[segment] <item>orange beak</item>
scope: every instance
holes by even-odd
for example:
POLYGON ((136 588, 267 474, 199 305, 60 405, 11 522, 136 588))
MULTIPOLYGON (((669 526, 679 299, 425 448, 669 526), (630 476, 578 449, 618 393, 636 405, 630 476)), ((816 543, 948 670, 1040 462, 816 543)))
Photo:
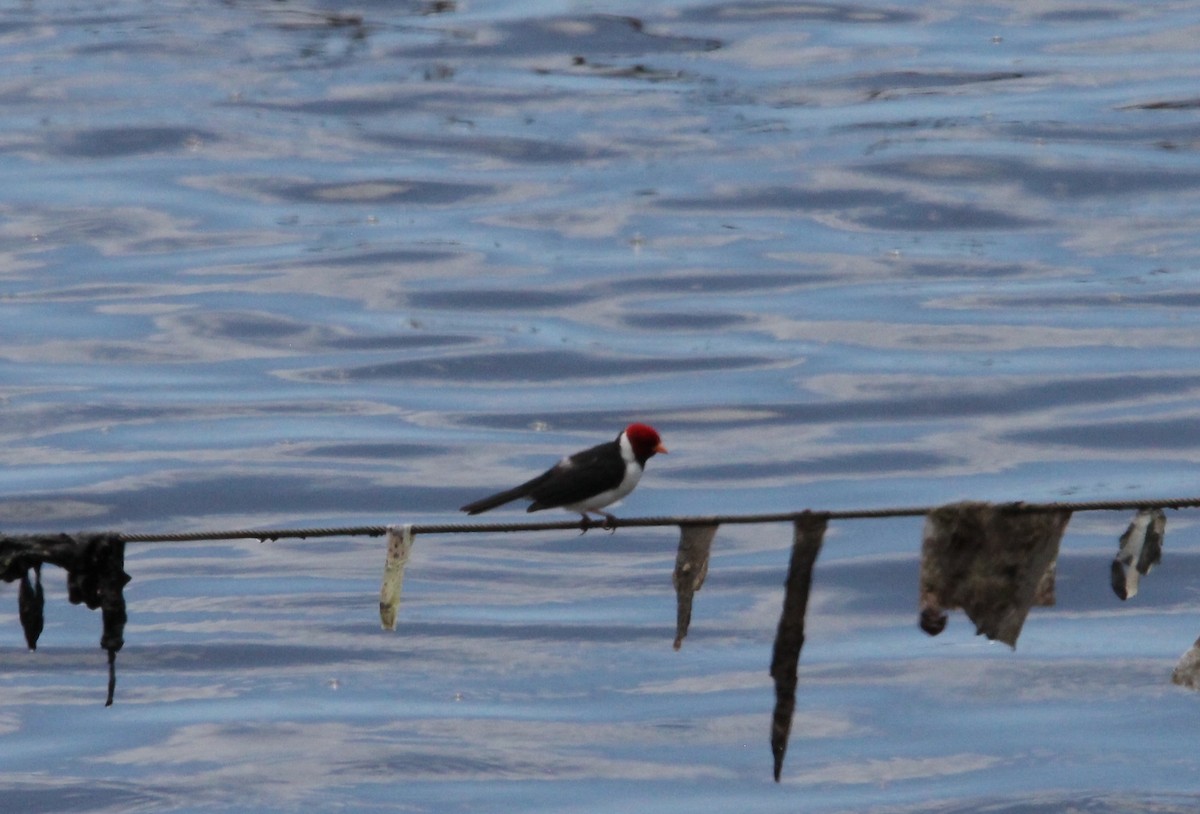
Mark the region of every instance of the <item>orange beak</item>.
POLYGON ((659 453, 665 454, 669 451, 660 443, 655 447, 654 452, 659 453))

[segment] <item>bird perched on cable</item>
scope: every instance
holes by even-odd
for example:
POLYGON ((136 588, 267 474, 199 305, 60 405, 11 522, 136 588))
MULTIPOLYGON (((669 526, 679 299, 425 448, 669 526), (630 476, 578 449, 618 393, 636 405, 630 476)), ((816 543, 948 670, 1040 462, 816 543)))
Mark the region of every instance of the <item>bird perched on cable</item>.
POLYGON ((542 474, 513 488, 465 505, 461 510, 473 515, 487 511, 521 498, 531 499, 528 512, 560 507, 581 514, 583 530, 587 530, 591 513, 603 515, 606 526, 615 522, 616 518, 602 509, 622 499, 632 491, 641 478, 646 461, 657 453, 667 453, 656 430, 646 424, 631 423, 613 440, 576 453, 563 459, 542 474))

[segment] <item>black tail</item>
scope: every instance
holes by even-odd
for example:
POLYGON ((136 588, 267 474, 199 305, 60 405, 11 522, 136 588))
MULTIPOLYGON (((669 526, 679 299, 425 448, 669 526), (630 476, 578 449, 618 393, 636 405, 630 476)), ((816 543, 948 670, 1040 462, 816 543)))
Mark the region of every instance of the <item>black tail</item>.
POLYGON ((488 511, 527 495, 528 485, 523 483, 522 485, 481 499, 461 507, 461 511, 473 515, 488 511))

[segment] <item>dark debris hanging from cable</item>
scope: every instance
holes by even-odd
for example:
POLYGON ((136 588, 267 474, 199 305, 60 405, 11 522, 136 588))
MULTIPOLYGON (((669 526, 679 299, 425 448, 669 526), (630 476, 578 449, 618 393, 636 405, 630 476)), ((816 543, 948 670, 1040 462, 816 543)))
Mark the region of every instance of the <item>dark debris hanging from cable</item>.
MULTIPOLYGON (((710 550, 718 528, 723 524, 792 523, 794 539, 770 670, 777 696, 769 734, 776 782, 780 779, 793 719, 800 652, 805 640, 805 617, 814 568, 828 521, 925 516, 920 585, 914 585, 922 629, 935 636, 946 625, 948 610, 963 609, 981 634, 1014 646, 1031 605, 1054 603, 1054 574, 1059 542, 1073 511, 1132 510, 1139 512, 1121 539, 1111 570, 1112 589, 1124 601, 1137 593, 1139 579, 1161 560, 1166 508, 1200 507, 1200 497, 1174 500, 1153 500, 992 504, 973 502, 946 506, 691 517, 648 517, 617 520, 611 528, 677 526, 681 536, 672 580, 678 596, 674 648, 679 650, 692 622, 692 603, 708 572, 710 550)), ((396 629, 404 573, 416 535, 579 530, 578 521, 520 523, 426 524, 125 535, 114 533, 0 536, 0 580, 18 583, 18 613, 29 649, 35 649, 44 626, 43 565, 55 565, 67 572, 69 601, 102 611, 101 647, 107 651, 109 664, 108 706, 114 702, 116 653, 122 648, 126 611, 123 590, 130 578, 123 569, 126 543, 162 543, 244 539, 266 540, 388 535, 388 547, 379 604, 382 627, 396 629)), ((1178 684, 1200 690, 1200 642, 1182 657, 1172 679, 1178 684)))
POLYGON ((117 533, 71 535, 0 536, 0 578, 7 582, 21 581, 18 593, 19 616, 28 647, 35 650, 44 626, 44 593, 41 580, 44 564, 57 566, 66 572, 69 602, 101 610, 103 627, 99 645, 108 653, 109 678, 106 706, 113 704, 116 678, 115 667, 116 654, 124 645, 123 633, 127 618, 123 589, 131 578, 124 570, 125 540, 117 533))

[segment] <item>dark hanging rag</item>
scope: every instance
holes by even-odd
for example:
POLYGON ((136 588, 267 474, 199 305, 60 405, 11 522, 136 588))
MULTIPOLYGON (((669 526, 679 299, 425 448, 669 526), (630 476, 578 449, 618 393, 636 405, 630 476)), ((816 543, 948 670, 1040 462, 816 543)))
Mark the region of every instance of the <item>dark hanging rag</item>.
POLYGON ((794 540, 785 587, 784 602, 774 645, 770 674, 775 683, 776 701, 773 715, 770 741, 774 759, 774 776, 776 783, 780 781, 784 757, 787 748, 795 706, 795 691, 798 680, 798 659, 805 640, 805 619, 814 566, 823 542, 827 521, 824 516, 804 514, 794 522, 794 540))
POLYGON ((40 572, 42 564, 50 563, 67 571, 68 598, 74 604, 84 604, 90 609, 101 609, 103 628, 100 644, 108 653, 109 679, 106 706, 112 705, 115 689, 115 656, 124 645, 123 632, 127 617, 123 589, 130 579, 124 570, 124 540, 119 534, 99 533, 73 536, 65 535, 0 536, 0 578, 6 582, 21 581, 19 600, 20 617, 30 649, 35 647, 43 622, 42 608, 44 601, 41 589, 40 572), (30 581, 30 571, 36 575, 30 581))

